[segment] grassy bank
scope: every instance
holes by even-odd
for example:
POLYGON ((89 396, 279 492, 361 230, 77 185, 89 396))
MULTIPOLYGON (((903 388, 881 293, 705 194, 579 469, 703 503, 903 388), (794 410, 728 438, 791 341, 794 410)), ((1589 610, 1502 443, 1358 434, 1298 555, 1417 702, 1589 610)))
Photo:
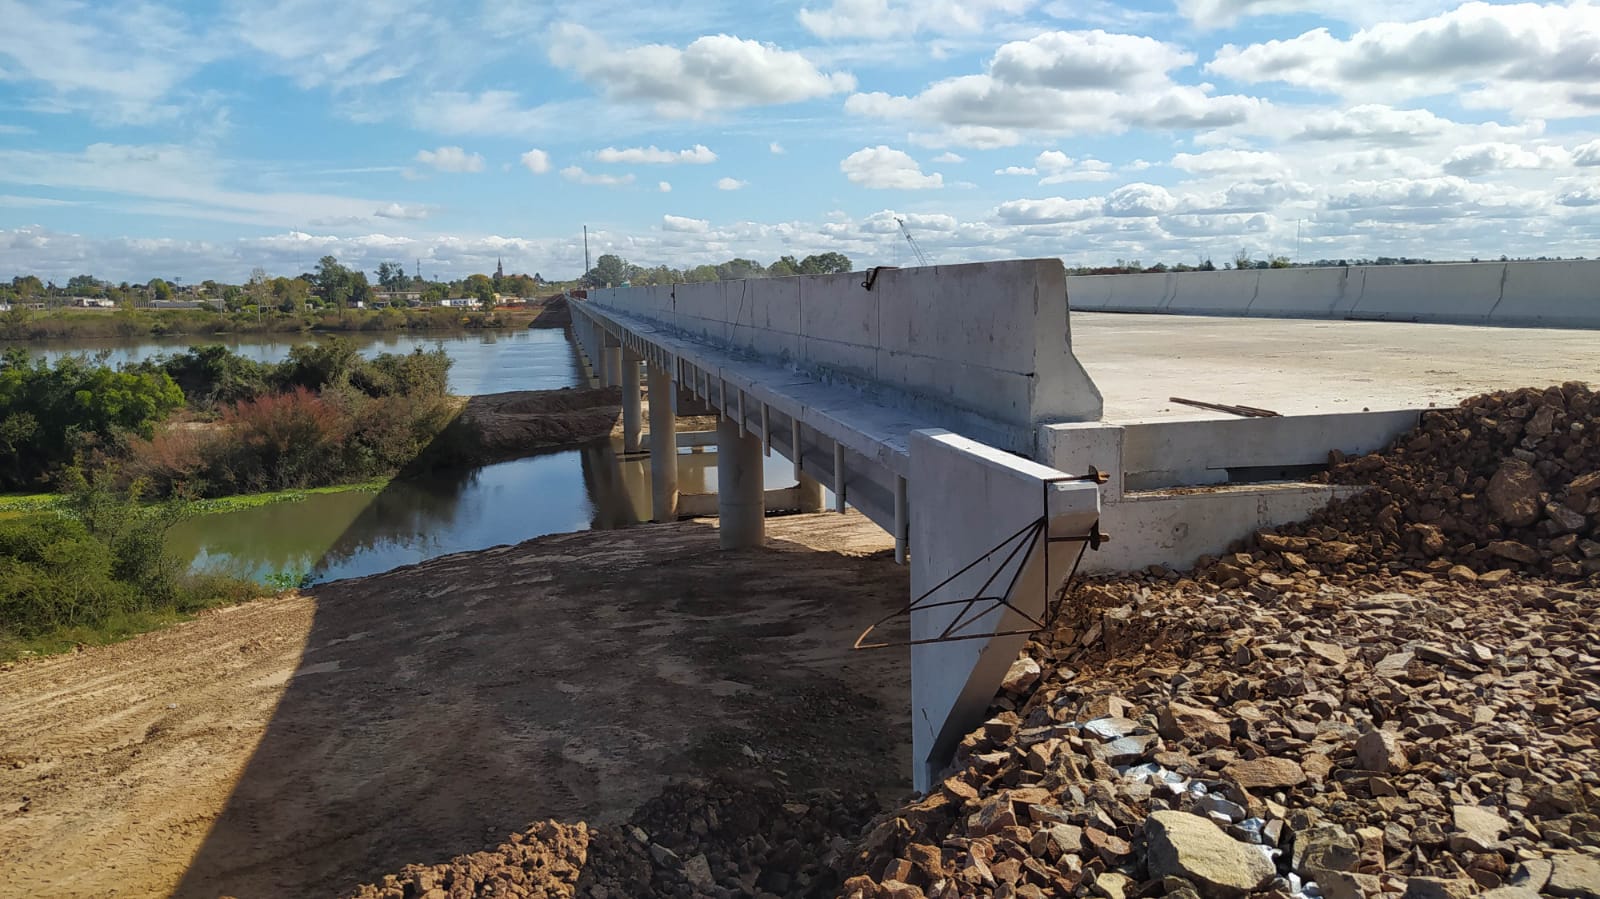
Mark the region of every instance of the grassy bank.
POLYGON ((21 341, 119 339, 180 336, 202 338, 222 335, 392 332, 397 331, 436 332, 463 332, 473 330, 527 328, 545 313, 539 308, 497 310, 493 313, 436 307, 412 309, 350 310, 321 313, 257 313, 253 311, 226 312, 197 309, 173 310, 92 310, 64 309, 42 311, 18 309, 0 315, 0 340, 21 341))
POLYGON ((166 535, 172 527, 194 513, 189 504, 175 501, 144 503, 138 492, 115 489, 109 477, 86 478, 75 468, 64 473, 64 494, 8 498, 8 507, 22 510, 0 521, 0 661, 66 649, 77 645, 113 642, 217 606, 240 602, 262 595, 263 589, 250 581, 216 574, 189 572, 187 564, 166 552, 166 535))

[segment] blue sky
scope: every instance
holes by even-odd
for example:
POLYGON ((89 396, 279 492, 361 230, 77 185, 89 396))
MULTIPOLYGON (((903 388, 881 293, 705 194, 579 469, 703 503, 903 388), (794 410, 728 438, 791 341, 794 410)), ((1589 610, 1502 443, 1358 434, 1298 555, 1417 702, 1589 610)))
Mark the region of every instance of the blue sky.
POLYGON ((391 259, 444 278, 491 270, 500 255, 509 269, 570 278, 582 269, 581 226, 589 225, 593 252, 674 265, 841 250, 861 265, 911 262, 893 219, 902 216, 935 263, 1056 255, 1071 263, 1223 261, 1240 251, 1305 259, 1392 256, 1600 255, 1600 6, 1350 0, 1332 18, 1308 0, 1179 0, 1139 4, 1046 0, 806 0, 798 3, 426 2, 419 0, 228 0, 217 3, 0 1, 0 274, 242 280, 254 266, 293 275, 329 252, 363 269, 391 259))

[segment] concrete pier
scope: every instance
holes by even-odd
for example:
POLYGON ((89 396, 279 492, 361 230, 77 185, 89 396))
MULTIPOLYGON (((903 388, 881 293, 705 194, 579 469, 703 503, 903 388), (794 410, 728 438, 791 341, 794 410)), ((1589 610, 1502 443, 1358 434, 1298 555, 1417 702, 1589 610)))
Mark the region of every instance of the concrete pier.
POLYGON ((765 500, 762 444, 756 434, 742 434, 738 421, 723 416, 718 425, 717 479, 720 538, 720 545, 725 549, 750 548, 763 546, 765 533, 765 500))
MULTIPOLYGON (((622 348, 618 345, 608 345, 602 347, 600 365, 601 370, 600 374, 602 386, 610 387, 620 385, 622 378, 622 348)), ((615 339, 607 337, 606 341, 610 341, 615 339)))
POLYGON ((669 371, 651 363, 648 367, 648 386, 650 399, 649 420, 652 485, 652 516, 658 522, 676 521, 678 514, 678 478, 676 421, 672 398, 674 386, 669 371))
POLYGON ((637 452, 641 449, 642 410, 640 384, 640 369, 641 357, 630 348, 624 348, 622 352, 621 365, 621 383, 623 390, 623 402, 624 452, 637 452))

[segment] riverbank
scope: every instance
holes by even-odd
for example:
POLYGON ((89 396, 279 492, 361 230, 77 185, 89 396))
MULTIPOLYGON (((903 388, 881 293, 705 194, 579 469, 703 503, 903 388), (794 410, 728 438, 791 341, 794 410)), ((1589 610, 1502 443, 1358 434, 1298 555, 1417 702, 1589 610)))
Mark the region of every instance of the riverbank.
POLYGON ((888 558, 889 541, 855 514, 775 517, 765 551, 721 553, 713 526, 694 522, 556 536, 423 564, 220 611, 118 645, 0 668, 0 863, 11 889, 30 895, 332 895, 414 860, 445 860, 465 847, 489 845, 537 817, 618 822, 672 780, 743 774, 799 790, 822 786, 896 795, 905 787, 908 681, 902 656, 850 652, 855 633, 905 600, 906 572, 888 558), (116 866, 101 863, 115 845, 116 866))
POLYGON ((276 312, 260 316, 250 312, 223 312, 199 309, 169 310, 101 310, 61 309, 45 311, 15 310, 0 316, 0 342, 22 343, 65 340, 107 340, 137 338, 187 337, 203 340, 235 335, 347 334, 392 332, 465 333, 477 330, 504 330, 534 328, 562 328, 571 323, 564 299, 550 301, 534 300, 525 306, 500 308, 488 313, 473 309, 428 307, 424 308, 346 310, 323 313, 293 314, 276 312))

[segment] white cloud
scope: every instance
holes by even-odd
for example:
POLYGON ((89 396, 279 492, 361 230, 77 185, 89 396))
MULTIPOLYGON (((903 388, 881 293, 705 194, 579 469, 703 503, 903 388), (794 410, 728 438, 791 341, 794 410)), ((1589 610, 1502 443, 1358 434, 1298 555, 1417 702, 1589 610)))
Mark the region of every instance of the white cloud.
POLYGON ((484 167, 484 158, 476 153, 470 153, 457 146, 442 146, 435 150, 421 150, 414 157, 416 161, 442 172, 463 173, 481 172, 484 167))
POLYGON ((1579 166, 1600 166, 1600 139, 1595 139, 1574 148, 1571 154, 1574 163, 1579 166))
POLYGON ((1469 145, 1457 148, 1442 164, 1442 169, 1451 175, 1475 176, 1497 171, 1513 169, 1536 169, 1551 168, 1565 164, 1571 159, 1564 149, 1557 147, 1543 147, 1531 148, 1519 145, 1498 142, 1469 145))
POLYGON ((89 202, 99 209, 211 221, 228 221, 255 227, 264 225, 293 226, 314 220, 368 221, 376 209, 385 209, 391 201, 330 194, 238 190, 228 186, 235 167, 200 149, 172 145, 122 145, 97 142, 78 152, 50 152, 0 149, 0 182, 85 192, 94 195, 89 202))
POLYGON ((436 64, 454 34, 447 16, 432 12, 425 0, 388 0, 381 9, 362 2, 328 3, 323 0, 279 0, 275 2, 250 2, 239 0, 230 4, 228 31, 304 88, 329 86, 340 91, 394 82, 427 64, 436 64), (425 45, 432 53, 414 52, 425 45))
POLYGON ((994 175, 1007 176, 1037 176, 1038 172, 1036 168, 1032 167, 1017 166, 1013 165, 994 170, 994 175))
POLYGON ((823 73, 801 54, 769 44, 724 34, 701 36, 682 48, 658 44, 613 49, 588 28, 570 23, 555 28, 549 53, 553 63, 569 70, 613 100, 650 104, 658 114, 672 118, 700 118, 718 110, 792 103, 824 97, 854 89, 855 79, 846 72, 823 73))
POLYGON ((1410 22, 1386 22, 1362 29, 1348 39, 1337 38, 1326 28, 1317 28, 1292 38, 1242 46, 1224 45, 1204 71, 1246 83, 1275 81, 1350 97, 1368 96, 1375 89, 1395 99, 1455 94, 1465 106, 1507 110, 1519 118, 1592 116, 1600 113, 1600 89, 1596 89, 1596 54, 1600 52, 1600 7, 1581 1, 1570 6, 1526 3, 1504 5, 1470 2, 1438 15, 1410 22))
MULTIPOLYGON (((407 220, 421 220, 427 218, 430 213, 429 208, 422 206, 408 206, 397 203, 389 203, 372 212, 374 216, 381 218, 407 220)), ((349 222, 354 224, 359 222, 349 222)))
POLYGON ((1235 149, 1218 149, 1195 154, 1177 153, 1169 163, 1173 167, 1192 174, 1204 176, 1223 174, 1234 174, 1276 172, 1284 170, 1284 163, 1276 153, 1235 149))
POLYGON ((1178 204, 1176 199, 1163 187, 1141 182, 1136 182, 1114 189, 1105 197, 1104 210, 1106 215, 1114 217, 1129 217, 1158 216, 1175 210, 1178 204))
POLYGON ((906 152, 883 145, 858 150, 841 161, 840 168, 850 182, 872 189, 936 189, 944 186, 942 175, 938 173, 923 174, 918 163, 906 152))
POLYGON ((1097 217, 1102 213, 1104 202, 1101 198, 1072 199, 1054 197, 1041 199, 1019 199, 1000 204, 994 214, 1001 221, 1012 224, 1050 224, 1082 221, 1097 217))
POLYGON ((621 175, 611 175, 588 172, 576 165, 571 165, 561 170, 560 175, 567 180, 575 183, 592 186, 624 186, 634 183, 635 177, 632 173, 621 175))
POLYGON ((706 233, 711 228, 708 220, 689 218, 667 214, 663 216, 662 228, 666 231, 686 233, 706 233))
POLYGON ((1131 128, 1174 129, 1216 128, 1244 121, 1261 108, 1261 101, 1243 96, 1211 96, 1209 85, 1183 85, 1172 80, 1169 73, 1195 61, 1191 53, 1149 37, 1096 31, 1048 31, 1030 39, 1005 43, 991 56, 986 73, 945 78, 913 96, 896 96, 881 92, 852 94, 845 103, 847 112, 872 118, 907 119, 941 125, 949 143, 983 148, 1018 144, 1023 133, 1117 133, 1131 128))
POLYGON ((1570 207, 1588 207, 1600 205, 1600 187, 1585 187, 1566 192, 1560 195, 1557 200, 1560 205, 1570 207))
POLYGON ((0 82, 34 82, 48 90, 48 104, 61 110, 87 110, 98 119, 118 123, 146 123, 170 118, 178 113, 172 97, 183 82, 221 53, 220 46, 193 33, 180 13, 153 3, 125 3, 99 8, 65 0, 0 0, 0 22, 5 22, 5 39, 0 42, 0 59, 9 63, 0 69, 0 82))
POLYGON ((655 146, 620 149, 613 147, 607 147, 596 152, 595 157, 598 162, 612 164, 708 164, 716 161, 719 156, 703 145, 697 143, 694 147, 678 151, 662 150, 655 146))
POLYGON ((933 158, 931 161, 937 164, 957 164, 965 162, 965 158, 953 152, 946 151, 933 158))
POLYGON ((551 163, 548 153, 541 149, 531 149, 521 155, 520 162, 527 170, 535 174, 544 174, 551 170, 551 163))
POLYGON ((769 142, 769 152, 774 155, 782 155, 787 152, 780 142, 776 141, 769 142))
POLYGON ((920 32, 967 36, 984 31, 991 16, 1012 17, 1022 14, 1035 4, 1035 0, 833 0, 825 9, 802 8, 797 17, 802 26, 817 36, 826 39, 881 40, 884 35, 913 35, 920 32))
POLYGON ((666 181, 660 181, 658 184, 658 191, 662 193, 668 193, 672 191, 672 185, 666 181))
POLYGON ((717 189, 725 191, 734 191, 739 190, 747 186, 749 182, 729 177, 722 177, 716 183, 717 189))

